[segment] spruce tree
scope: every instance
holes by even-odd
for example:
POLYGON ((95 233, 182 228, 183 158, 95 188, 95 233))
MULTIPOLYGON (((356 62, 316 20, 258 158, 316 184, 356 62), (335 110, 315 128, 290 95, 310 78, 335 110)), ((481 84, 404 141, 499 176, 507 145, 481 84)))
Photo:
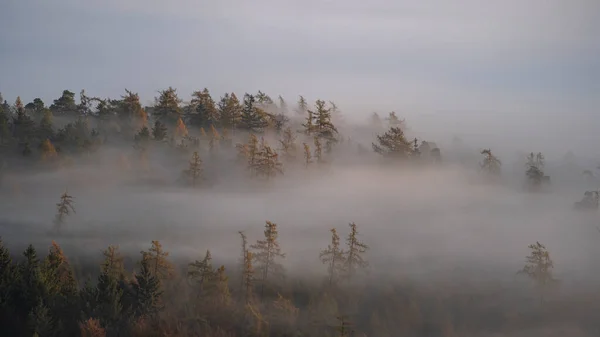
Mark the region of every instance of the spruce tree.
POLYGON ((334 284, 338 280, 340 276, 344 274, 345 260, 345 253, 340 247, 340 239, 335 228, 330 230, 332 234, 331 243, 327 249, 321 251, 320 256, 321 262, 327 265, 328 277, 328 281, 330 286, 334 284))
POLYGON ((277 262, 278 259, 285 258, 285 254, 281 252, 278 240, 278 235, 277 224, 266 220, 266 223, 264 233, 265 240, 258 240, 256 244, 249 246, 256 251, 253 255, 254 260, 256 263, 256 267, 261 276, 261 298, 264 293, 264 284, 268 281, 270 276, 276 276, 283 277, 283 266, 277 262))
POLYGON ((220 124, 220 116, 219 111, 215 105, 215 103, 210 94, 208 89, 205 88, 201 91, 195 91, 192 95, 191 106, 194 112, 189 117, 191 125, 199 127, 208 127, 220 124))
POLYGON ((152 134, 153 138, 157 141, 162 141, 166 138, 167 134, 167 129, 165 125, 159 120, 156 120, 153 128, 152 129, 152 134))
POLYGON ((70 212, 76 213, 73 204, 74 204, 73 197, 67 193, 69 191, 65 191, 60 198, 60 202, 56 204, 57 208, 57 213, 54 220, 54 227, 56 231, 59 231, 66 221, 66 217, 72 213, 70 212))
POLYGON ((221 126, 227 129, 232 129, 236 128, 239 124, 241 120, 242 107, 235 93, 228 94, 226 93, 221 99, 218 104, 219 112, 221 119, 221 126))
POLYGON ((167 89, 159 92, 159 97, 155 98, 154 115, 160 120, 164 122, 171 123, 175 123, 181 116, 181 109, 180 105, 181 101, 176 92, 176 89, 170 87, 167 89))
POLYGON ((51 110, 45 109, 37 131, 37 134, 40 138, 45 139, 49 139, 53 138, 55 134, 53 126, 53 118, 51 110))
POLYGON ((256 106, 256 101, 254 96, 249 94, 245 94, 243 106, 240 119, 240 127, 252 133, 261 132, 268 124, 264 117, 265 114, 266 113, 256 106))
POLYGON ((365 243, 361 242, 358 238, 358 234, 357 227, 355 223, 350 223, 349 226, 351 230, 347 237, 346 242, 347 248, 345 252, 345 268, 346 274, 348 278, 352 278, 356 273, 357 269, 362 268, 368 267, 368 262, 364 259, 363 255, 369 248, 365 243))
POLYGON ((134 313, 136 317, 140 317, 153 319, 163 308, 161 301, 162 292, 160 289, 160 280, 156 277, 156 273, 151 270, 156 269, 152 265, 152 260, 144 258, 141 262, 141 270, 135 277, 135 281, 132 285, 132 293, 134 308, 134 313))
POLYGON ((262 177, 268 180, 278 174, 283 174, 283 164, 279 161, 277 152, 275 151, 269 146, 263 140, 258 153, 254 162, 253 171, 256 176, 262 177))

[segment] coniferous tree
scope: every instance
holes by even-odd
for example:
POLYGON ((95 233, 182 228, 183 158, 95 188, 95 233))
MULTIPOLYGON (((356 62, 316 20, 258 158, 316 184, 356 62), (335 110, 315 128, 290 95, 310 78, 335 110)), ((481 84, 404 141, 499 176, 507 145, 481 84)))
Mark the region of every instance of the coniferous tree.
POLYGON ((211 262, 212 258, 209 250, 207 250, 205 256, 201 261, 197 260, 194 262, 189 264, 188 269, 188 278, 195 283, 198 287, 199 292, 202 293, 203 289, 208 283, 212 282, 216 274, 211 262))
POLYGON ((278 174, 283 174, 283 164, 279 161, 277 152, 265 143, 263 138, 263 141, 258 152, 257 157, 254 161, 253 171, 256 176, 260 176, 268 179, 277 175, 278 174))
POLYGON ((243 290, 244 288, 244 276, 243 278, 244 271, 246 267, 246 252, 248 251, 247 242, 247 238, 244 232, 242 231, 238 231, 239 236, 240 234, 241 242, 241 255, 238 262, 238 270, 240 275, 242 275, 240 289, 243 290))
POLYGON ((186 126, 181 118, 178 118, 176 124, 174 133, 176 138, 179 139, 186 137, 188 135, 188 131, 186 126))
POLYGON ((190 123, 195 126, 202 127, 208 127, 220 124, 220 119, 219 111, 215 105, 215 103, 210 94, 208 89, 205 88, 201 91, 195 91, 192 95, 192 99, 190 104, 193 112, 190 116, 190 123))
POLYGON ((165 90, 159 91, 159 97, 155 98, 154 115, 160 120, 164 122, 170 123, 174 123, 181 118, 181 109, 180 104, 182 101, 178 96, 175 88, 170 87, 165 90))
POLYGON ((60 202, 56 204, 57 208, 57 213, 54 220, 54 227, 56 231, 60 231, 61 227, 64 225, 67 216, 71 215, 71 212, 76 213, 73 205, 74 201, 72 196, 68 194, 68 191, 66 191, 61 195, 60 202))
POLYGON ((552 272, 554 265, 551 259, 548 251, 544 245, 538 242, 527 247, 532 251, 530 255, 526 257, 526 265, 517 273, 526 275, 533 281, 540 292, 540 298, 542 302, 544 299, 544 293, 553 285, 557 283, 557 280, 553 277, 552 272))
POLYGON ((235 93, 228 94, 226 93, 221 99, 218 104, 219 112, 221 119, 221 125, 225 128, 233 129, 237 127, 241 120, 242 107, 235 93))
POLYGON ((135 281, 132 285, 132 294, 134 306, 134 313, 136 317, 151 318, 155 318, 157 314, 163 309, 161 302, 162 291, 160 289, 160 280, 155 276, 156 272, 151 271, 156 268, 152 266, 152 260, 148 259, 144 257, 141 262, 141 270, 135 277, 135 281))
MULTIPOLYGON (((297 107, 296 112, 297 114, 302 116, 305 115, 308 110, 308 105, 306 100, 301 94, 297 103, 297 107)), ((312 124, 312 119, 310 119, 310 120, 312 124)))
POLYGON ((154 126, 152 130, 152 135, 154 139, 158 141, 162 141, 166 138, 167 134, 167 129, 165 125, 159 120, 156 120, 154 126))
POLYGON ((37 131, 37 135, 42 139, 49 139, 53 138, 55 134, 53 126, 52 117, 52 113, 49 109, 45 109, 37 131))
POLYGON ((388 158, 399 159, 406 159, 413 153, 412 142, 408 141, 405 136, 403 130, 399 127, 391 127, 386 133, 377 136, 378 145, 374 143, 372 144, 374 151, 388 158))
POLYGON ((527 168, 526 175, 530 184, 534 188, 539 188, 544 178, 544 174, 543 170, 544 164, 544 157, 540 152, 536 155, 532 152, 527 158, 527 168))
POLYGON ((107 249, 103 251, 104 260, 101 266, 101 271, 105 274, 112 278, 119 280, 123 280, 125 276, 124 258, 119 251, 119 247, 114 245, 109 245, 107 249))
POLYGON ((50 109, 54 114, 65 115, 72 115, 77 113, 77 105, 75 102, 75 93, 68 90, 64 90, 60 98, 56 99, 50 107, 50 109))
POLYGON ((488 174, 496 176, 500 174, 501 162, 498 158, 493 155, 491 149, 485 149, 480 152, 484 155, 484 159, 483 161, 480 165, 482 170, 488 174))
POLYGON ((334 284, 338 280, 340 276, 344 274, 344 270, 346 262, 345 259, 345 253, 340 247, 340 239, 335 228, 330 230, 332 234, 331 243, 327 249, 321 251, 320 256, 322 263, 327 264, 328 277, 328 281, 330 286, 334 284))
POLYGON ((4 109, 2 105, 0 103, 0 145, 3 145, 7 144, 11 137, 11 133, 9 127, 9 117, 7 109, 4 109))
POLYGON ((199 182, 203 179, 203 171, 202 162, 197 151, 194 151, 192 158, 189 163, 189 168, 183 172, 190 178, 193 188, 199 182))
POLYGON ((127 129, 138 130, 146 126, 147 126, 147 114, 142 107, 140 101, 139 95, 130 91, 125 89, 126 94, 123 96, 121 96, 121 101, 119 101, 119 108, 118 110, 120 119, 127 123, 127 129))
POLYGON ((284 130, 283 134, 283 138, 279 141, 281 145, 281 150, 283 153, 285 159, 290 161, 295 159, 296 146, 295 141, 296 138, 292 131, 290 127, 289 127, 284 130))
POLYGON ((351 230, 347 237, 346 242, 347 248, 345 252, 345 268, 346 274, 348 278, 352 278, 356 274, 356 270, 360 268, 364 268, 368 267, 368 262, 364 259, 363 255, 369 248, 365 243, 361 242, 358 238, 358 234, 357 227, 355 223, 350 223, 349 226, 351 230))
POLYGON ((141 252, 143 261, 147 261, 149 270, 152 276, 156 277, 160 281, 174 277, 174 268, 172 264, 167 260, 169 253, 164 251, 159 241, 153 240, 150 248, 147 252, 143 251, 141 252))
POLYGON ((319 137, 314 137, 314 146, 315 144, 314 157, 316 158, 316 162, 319 163, 323 163, 322 146, 319 137))
POLYGON ((277 224, 266 220, 264 235, 265 239, 263 240, 258 240, 255 244, 250 247, 255 250, 253 257, 256 263, 256 267, 261 276, 261 297, 264 293, 264 284, 268 281, 270 276, 275 275, 281 277, 283 276, 283 266, 276 261, 280 258, 285 258, 285 254, 281 252, 278 240, 278 235, 277 224))
POLYGON ((245 94, 244 98, 243 107, 241 113, 239 126, 243 129, 253 133, 257 132, 261 132, 268 124, 264 117, 265 113, 263 110, 256 106, 256 100, 254 96, 249 94, 245 94))
POLYGON ((244 256, 244 263, 243 278, 242 276, 244 287, 244 298, 246 305, 250 304, 252 302, 253 298, 254 270, 253 263, 254 256, 252 252, 246 249, 244 256))
POLYGON ((17 97, 15 104, 16 115, 13 119, 13 137, 17 139, 20 143, 25 143, 29 142, 32 138, 35 131, 35 122, 27 114, 20 97, 17 97))
POLYGON ((101 265, 101 274, 98 276, 96 288, 92 293, 92 311, 87 315, 100 319, 103 326, 118 331, 126 316, 125 292, 121 284, 124 280, 124 270, 122 269, 122 259, 119 255, 117 248, 113 246, 109 246, 103 253, 105 258, 101 265))
POLYGON ((85 321, 79 324, 80 328, 80 333, 82 337, 106 337, 106 333, 105 329, 101 326, 100 321, 97 319, 90 318, 85 321))
POLYGON ((46 139, 42 142, 41 146, 42 156, 42 161, 47 162, 54 161, 57 157, 57 152, 54 146, 50 140, 46 139))
POLYGON ((313 161, 312 160, 312 156, 310 148, 308 144, 307 143, 303 143, 304 153, 304 161, 306 169, 313 161))

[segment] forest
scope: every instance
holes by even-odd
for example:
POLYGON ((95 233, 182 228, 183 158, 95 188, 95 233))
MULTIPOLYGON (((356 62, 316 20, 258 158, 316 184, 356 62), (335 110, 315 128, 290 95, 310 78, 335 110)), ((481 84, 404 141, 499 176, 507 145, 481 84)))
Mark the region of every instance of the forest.
POLYGON ((82 89, 79 96, 67 89, 49 105, 38 98, 26 104, 17 96, 12 104, 0 97, 0 273, 0 336, 195 336, 218 337, 251 336, 373 336, 465 336, 598 336, 600 332, 600 262, 600 225, 599 209, 600 166, 569 153, 562 158, 545 158, 544 149, 519 149, 515 159, 506 159, 484 144, 467 144, 458 137, 451 140, 425 138, 396 112, 366 114, 363 123, 349 123, 336 102, 299 96, 292 101, 262 93, 226 93, 217 99, 205 88, 186 97, 171 87, 159 91, 152 105, 144 107, 138 94, 128 89, 117 99, 90 96, 82 89))

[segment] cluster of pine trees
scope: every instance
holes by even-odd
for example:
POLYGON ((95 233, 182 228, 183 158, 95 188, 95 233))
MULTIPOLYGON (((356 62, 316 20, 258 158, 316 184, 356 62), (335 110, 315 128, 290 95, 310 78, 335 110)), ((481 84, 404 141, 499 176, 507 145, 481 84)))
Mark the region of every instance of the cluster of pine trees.
MULTIPOLYGON (((336 228, 331 229, 331 244, 318 255, 326 270, 326 279, 316 283, 295 276, 289 279, 281 261, 287 256, 280 247, 278 225, 267 220, 263 238, 251 245, 242 231, 240 261, 228 271, 224 265, 214 266, 210 250, 199 260, 180 266, 171 260, 159 241, 152 241, 149 250, 141 251, 139 261, 129 266, 117 246, 107 246, 95 278, 78 279, 75 270, 78 266, 71 264, 58 244, 54 240, 44 258, 30 244, 20 257, 13 257, 0 239, 0 323, 2 336, 80 336, 84 337, 125 336, 354 336, 358 335, 381 336, 411 335, 453 336, 484 331, 486 322, 477 322, 476 316, 489 321, 489 315, 504 315, 503 308, 465 301, 470 295, 462 293, 425 294, 397 285, 389 289, 373 279, 358 276, 358 272, 367 271, 368 265, 365 255, 369 247, 360 240, 356 224, 352 222, 343 248, 336 228)), ((537 243, 530 246, 531 252, 523 269, 519 271, 532 279, 538 288, 542 305, 557 283, 552 275, 553 263, 544 245, 537 243)), ((499 319, 510 328, 515 322, 499 319)))

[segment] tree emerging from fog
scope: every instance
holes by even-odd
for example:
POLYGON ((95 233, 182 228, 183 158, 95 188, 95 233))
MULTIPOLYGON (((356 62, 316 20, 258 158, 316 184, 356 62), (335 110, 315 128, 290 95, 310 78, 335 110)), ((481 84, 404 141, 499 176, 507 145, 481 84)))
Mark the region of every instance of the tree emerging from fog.
POLYGON ((378 144, 373 143, 372 145, 375 152, 378 153, 387 158, 400 159, 408 159, 413 153, 412 144, 413 143, 407 140, 403 131, 400 127, 396 126, 397 127, 390 127, 390 129, 382 135, 378 135, 377 138, 378 144))
POLYGON ((549 253, 545 246, 537 241, 536 243, 528 246, 531 251, 530 255, 526 257, 526 265, 518 273, 528 276, 534 283, 540 292, 542 301, 543 301, 545 292, 553 285, 557 282, 554 278, 552 272, 554 265, 549 253))
POLYGON ((500 171, 502 163, 497 157, 493 155, 491 149, 485 149, 480 152, 484 155, 484 159, 480 165, 481 169, 486 173, 490 175, 496 176, 500 175, 500 171))
POLYGON ((264 292, 264 286, 271 276, 283 277, 284 270, 282 265, 277 261, 280 259, 285 258, 285 254, 281 250, 278 239, 278 235, 277 224, 266 220, 266 223, 264 233, 264 240, 259 240, 254 244, 249 247, 254 250, 253 257, 255 262, 254 266, 261 276, 261 297, 264 292))
POLYGON ((57 213, 54 220, 54 227, 56 231, 60 231, 66 221, 66 217, 72 213, 76 213, 74 206, 74 198, 65 191, 60 198, 60 202, 56 204, 57 208, 57 213))

